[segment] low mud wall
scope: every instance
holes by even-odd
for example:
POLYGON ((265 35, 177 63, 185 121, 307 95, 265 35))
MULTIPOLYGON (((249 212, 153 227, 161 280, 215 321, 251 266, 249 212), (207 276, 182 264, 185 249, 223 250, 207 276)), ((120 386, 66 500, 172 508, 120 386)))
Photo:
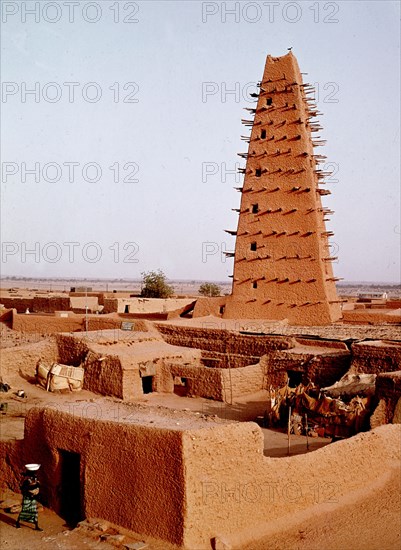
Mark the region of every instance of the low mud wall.
POLYGON ((244 356, 259 357, 272 350, 288 349, 295 345, 295 338, 284 336, 258 336, 238 334, 227 330, 218 330, 176 326, 172 326, 165 324, 158 324, 157 328, 162 335, 166 342, 170 344, 194 348, 221 353, 227 353, 244 356))
POLYGON ((377 374, 401 370, 401 342, 381 340, 383 341, 364 341, 356 343, 352 345, 352 361, 351 365, 355 372, 377 374))

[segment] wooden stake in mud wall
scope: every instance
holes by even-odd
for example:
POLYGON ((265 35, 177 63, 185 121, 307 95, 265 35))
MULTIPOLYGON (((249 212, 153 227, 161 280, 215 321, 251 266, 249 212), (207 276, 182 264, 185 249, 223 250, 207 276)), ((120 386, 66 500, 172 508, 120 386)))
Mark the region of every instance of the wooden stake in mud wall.
POLYGON ((306 446, 307 450, 309 450, 309 446, 308 433, 308 422, 307 413, 305 413, 305 422, 306 440, 306 446))

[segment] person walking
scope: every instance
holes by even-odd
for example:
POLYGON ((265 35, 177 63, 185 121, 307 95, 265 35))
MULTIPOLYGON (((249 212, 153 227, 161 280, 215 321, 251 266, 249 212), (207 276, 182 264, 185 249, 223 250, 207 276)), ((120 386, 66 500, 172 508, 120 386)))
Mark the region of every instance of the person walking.
POLYGON ((39 493, 40 488, 40 484, 37 478, 37 471, 41 466, 38 464, 25 464, 26 471, 24 473, 24 479, 20 488, 23 496, 22 503, 22 508, 20 513, 16 522, 16 528, 21 528, 20 522, 24 521, 35 524, 35 531, 43 531, 38 524, 38 516, 37 503, 36 499, 39 493))

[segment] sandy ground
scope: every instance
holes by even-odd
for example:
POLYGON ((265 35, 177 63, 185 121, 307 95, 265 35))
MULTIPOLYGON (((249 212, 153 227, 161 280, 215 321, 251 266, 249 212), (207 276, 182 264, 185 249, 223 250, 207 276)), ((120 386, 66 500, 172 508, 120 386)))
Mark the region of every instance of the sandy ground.
POLYGON ((111 527, 105 531, 87 529, 78 527, 74 529, 69 528, 63 519, 49 509, 44 508, 39 511, 39 524, 44 532, 38 532, 33 529, 33 524, 23 523, 21 529, 17 530, 14 525, 18 514, 13 514, 6 512, 1 508, 7 503, 20 502, 22 497, 8 490, 0 492, 0 550, 115 550, 116 546, 120 548, 125 548, 120 544, 127 544, 144 543, 143 548, 149 550, 177 550, 176 546, 128 532, 122 529, 118 531, 111 527), (112 542, 105 540, 105 535, 123 535, 123 541, 116 540, 112 542))

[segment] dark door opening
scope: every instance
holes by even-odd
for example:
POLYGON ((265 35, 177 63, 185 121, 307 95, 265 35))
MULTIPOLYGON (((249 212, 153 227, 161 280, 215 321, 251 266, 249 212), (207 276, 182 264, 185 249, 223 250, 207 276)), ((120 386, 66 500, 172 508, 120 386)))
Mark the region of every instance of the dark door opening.
POLYGON ((61 481, 60 504, 60 514, 69 526, 75 527, 83 518, 81 503, 80 470, 80 454, 64 450, 59 450, 61 463, 61 481))
POLYGON ((143 393, 145 394, 152 393, 153 391, 153 376, 143 376, 142 379, 142 385, 143 393))
POLYGON ((184 397, 188 395, 188 385, 187 378, 183 377, 175 377, 174 380, 174 392, 176 395, 184 397))
POLYGON ((298 371, 287 371, 287 373, 289 380, 289 384, 288 382, 289 387, 294 388, 298 386, 298 385, 302 383, 303 373, 304 372, 298 371))
POLYGON ((125 313, 129 313, 129 305, 125 305, 124 312, 125 313))

